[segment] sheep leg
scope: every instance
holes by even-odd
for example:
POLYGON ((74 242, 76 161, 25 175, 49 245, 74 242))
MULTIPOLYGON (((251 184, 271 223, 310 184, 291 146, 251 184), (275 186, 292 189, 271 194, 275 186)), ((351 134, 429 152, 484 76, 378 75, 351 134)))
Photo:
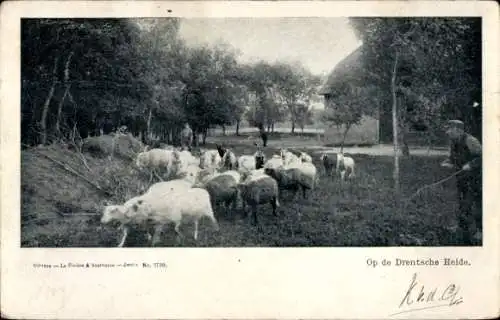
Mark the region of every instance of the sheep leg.
POLYGON ((254 225, 254 226, 258 224, 257 215, 257 207, 254 203, 252 206, 252 225, 254 225))
POLYGON ((157 245, 160 240, 160 238, 162 231, 162 225, 160 225, 155 227, 154 233, 151 240, 151 246, 153 247, 157 245))
POLYGON ((155 175, 160 181, 165 181, 157 174, 156 170, 153 170, 153 171, 155 175))
POLYGON ((297 197, 297 193, 299 188, 297 185, 293 187, 293 196, 292 200, 296 200, 297 197))
POLYGON ((304 186, 302 186, 303 199, 306 199, 306 187, 304 186))
POLYGON ((194 229, 195 227, 194 233, 194 237, 195 241, 197 240, 198 236, 198 229, 199 221, 196 219, 194 222, 194 229))
POLYGON ((123 229, 123 235, 121 240, 119 244, 118 243, 118 247, 123 247, 125 243, 125 241, 128 235, 129 229, 128 225, 127 227, 126 225, 123 229))
POLYGON ((178 238, 178 240, 182 239, 183 237, 183 236, 180 230, 180 222, 181 221, 175 223, 175 230, 177 234, 178 238))
POLYGON ((277 217, 278 216, 277 211, 277 206, 279 205, 277 201, 277 198, 275 197, 273 197, 273 200, 272 198, 271 203, 273 211, 273 215, 277 217))

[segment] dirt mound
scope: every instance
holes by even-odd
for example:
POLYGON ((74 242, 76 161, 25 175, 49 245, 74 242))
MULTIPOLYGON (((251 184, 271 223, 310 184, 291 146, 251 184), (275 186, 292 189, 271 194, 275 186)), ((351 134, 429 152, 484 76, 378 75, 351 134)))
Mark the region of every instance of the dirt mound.
POLYGON ((109 237, 106 232, 101 232, 99 238, 88 236, 92 234, 97 234, 95 229, 99 227, 98 218, 106 200, 112 203, 122 203, 131 197, 141 193, 147 186, 147 181, 143 175, 134 168, 133 161, 114 157, 111 160, 107 158, 98 158, 57 145, 38 147, 21 151, 21 193, 22 205, 21 209, 22 235, 22 246, 37 246, 54 247, 71 244, 75 246, 102 246, 109 242, 115 245, 116 239, 109 237))
POLYGON ((83 142, 82 147, 82 151, 86 152, 98 157, 108 156, 111 155, 127 159, 133 159, 137 153, 143 151, 145 147, 142 142, 135 138, 130 134, 115 134, 111 135, 105 135, 86 138, 83 142))

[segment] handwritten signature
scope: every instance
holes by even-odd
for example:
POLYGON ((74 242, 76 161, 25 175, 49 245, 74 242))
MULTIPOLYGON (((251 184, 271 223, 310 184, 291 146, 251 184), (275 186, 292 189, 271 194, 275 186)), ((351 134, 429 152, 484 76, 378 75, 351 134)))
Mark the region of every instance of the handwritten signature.
POLYGON ((417 281, 417 273, 414 273, 409 287, 399 305, 399 311, 390 315, 391 316, 410 312, 443 307, 449 307, 463 303, 463 298, 460 294, 460 287, 452 283, 445 288, 433 287, 427 288, 422 284, 417 281), (416 287, 420 284, 420 290, 416 287))

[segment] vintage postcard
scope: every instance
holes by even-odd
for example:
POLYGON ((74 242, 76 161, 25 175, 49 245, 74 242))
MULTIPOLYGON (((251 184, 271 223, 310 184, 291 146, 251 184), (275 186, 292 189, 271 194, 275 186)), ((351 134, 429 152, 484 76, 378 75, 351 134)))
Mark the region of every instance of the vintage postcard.
POLYGON ((24 319, 344 319, 482 319, 500 316, 499 183, 499 7, 494 1, 156 1, 6 1, 1 4, 0 34, 1 172, 1 317, 24 319))

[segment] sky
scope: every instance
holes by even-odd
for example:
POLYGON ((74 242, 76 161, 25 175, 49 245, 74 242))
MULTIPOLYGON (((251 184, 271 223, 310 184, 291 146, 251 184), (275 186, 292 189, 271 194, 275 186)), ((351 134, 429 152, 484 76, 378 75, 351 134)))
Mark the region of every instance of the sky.
POLYGON ((227 42, 241 52, 240 62, 252 62, 262 60, 272 62, 279 60, 292 63, 299 61, 314 74, 321 75, 327 75, 336 64, 360 45, 348 23, 348 18, 324 17, 297 18, 199 18, 181 19, 180 36, 184 38, 188 45, 194 46, 202 44, 214 44, 218 42, 227 42))

